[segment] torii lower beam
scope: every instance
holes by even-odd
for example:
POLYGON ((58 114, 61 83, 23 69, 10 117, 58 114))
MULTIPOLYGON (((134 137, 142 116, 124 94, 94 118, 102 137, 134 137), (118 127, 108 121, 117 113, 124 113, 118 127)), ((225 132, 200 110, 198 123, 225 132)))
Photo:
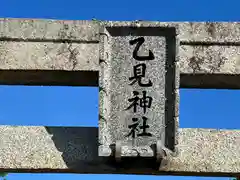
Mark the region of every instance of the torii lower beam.
POLYGON ((151 174, 172 175, 195 176, 240 176, 240 164, 239 160, 240 154, 239 144, 240 140, 240 130, 189 129, 179 129, 179 145, 177 146, 180 152, 178 157, 171 159, 170 163, 167 168, 162 170, 154 169, 150 169, 155 165, 150 163, 145 168, 137 169, 137 167, 149 162, 142 162, 142 164, 134 164, 134 162, 129 166, 125 166, 125 168, 119 168, 107 161, 98 157, 97 143, 98 141, 97 136, 98 132, 97 128, 91 127, 54 127, 32 126, 1 126, 0 131, 1 137, 0 160, 0 171, 15 172, 24 172, 79 173, 106 174, 106 173, 115 174, 151 174))

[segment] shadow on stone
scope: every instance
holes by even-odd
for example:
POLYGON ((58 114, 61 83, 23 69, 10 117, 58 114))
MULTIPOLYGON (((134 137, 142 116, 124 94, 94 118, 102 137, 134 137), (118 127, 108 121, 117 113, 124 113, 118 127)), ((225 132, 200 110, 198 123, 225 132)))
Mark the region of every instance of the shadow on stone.
POLYGON ((153 158, 143 158, 139 157, 133 158, 123 158, 123 162, 117 163, 113 157, 98 157, 98 128, 94 127, 45 127, 48 133, 52 135, 52 139, 58 151, 62 152, 62 156, 63 160, 66 164, 70 172, 91 173, 103 174, 108 173, 116 174, 128 173, 138 174, 147 173, 147 172, 152 173, 157 172, 158 167, 153 158))
POLYGON ((97 171, 97 166, 99 166, 100 159, 98 157, 98 142, 97 137, 98 133, 98 129, 94 127, 45 127, 48 133, 52 135, 52 139, 58 151, 62 152, 62 157, 64 161, 69 169, 74 170, 81 169, 81 171, 97 171))
POLYGON ((76 71, 56 70, 0 70, 0 84, 3 85, 18 85, 37 86, 41 86, 39 85, 48 86, 86 86, 97 87, 98 85, 98 72, 96 71, 76 71))

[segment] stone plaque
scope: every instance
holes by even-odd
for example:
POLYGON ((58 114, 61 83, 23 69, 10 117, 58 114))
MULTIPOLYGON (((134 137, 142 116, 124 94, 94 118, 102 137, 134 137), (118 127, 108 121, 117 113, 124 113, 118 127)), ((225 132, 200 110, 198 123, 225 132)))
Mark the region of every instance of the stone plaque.
POLYGON ((176 29, 173 27, 145 27, 114 26, 110 27, 105 27, 101 34, 100 61, 101 68, 100 73, 100 108, 99 131, 99 156, 107 156, 111 154, 110 146, 120 142, 122 149, 121 156, 135 156, 140 154, 142 156, 154 156, 151 146, 159 141, 168 149, 174 150, 175 136, 176 127, 175 123, 176 87, 176 69, 175 65, 176 57, 176 29))

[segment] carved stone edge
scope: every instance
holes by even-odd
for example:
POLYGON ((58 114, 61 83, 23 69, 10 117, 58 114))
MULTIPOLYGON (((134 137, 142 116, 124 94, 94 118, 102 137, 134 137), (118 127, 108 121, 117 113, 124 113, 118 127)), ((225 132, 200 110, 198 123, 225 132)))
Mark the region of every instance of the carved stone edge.
POLYGON ((174 119, 175 123, 175 149, 172 155, 175 156, 179 155, 178 154, 178 151, 177 146, 179 143, 179 112, 180 94, 179 90, 180 86, 180 63, 179 65, 180 59, 179 49, 180 47, 180 41, 179 34, 177 34, 176 39, 176 48, 175 65, 175 110, 174 115, 175 115, 174 119))
POLYGON ((181 22, 175 21, 166 22, 154 21, 149 21, 137 20, 135 21, 100 21, 99 23, 103 25, 112 26, 110 27, 119 26, 125 26, 146 27, 178 27, 177 29, 179 36, 180 40, 186 42, 196 42, 194 41, 200 42, 198 41, 205 42, 213 42, 224 43, 228 42, 233 43, 239 43, 239 35, 240 31, 235 30, 233 34, 231 30, 233 28, 238 29, 236 28, 240 27, 240 22, 212 22, 204 21, 200 22, 188 21, 179 21, 181 22), (215 35, 216 32, 221 34, 215 35), (214 30, 211 29, 213 28, 214 30), (229 32, 231 33, 226 33, 229 32))
POLYGON ((168 22, 161 22, 147 21, 143 21, 137 20, 135 21, 101 21, 99 22, 100 26, 105 27, 114 27, 118 26, 125 27, 157 27, 174 27, 176 30, 176 34, 179 35, 180 35, 180 23, 168 22))
POLYGON ((99 156, 109 156, 113 155, 112 149, 110 148, 111 142, 109 142, 110 134, 109 135, 108 124, 109 115, 108 117, 109 111, 109 107, 108 102, 109 104, 109 99, 108 94, 109 94, 108 90, 109 90, 107 82, 110 77, 108 77, 109 73, 108 72, 108 45, 109 35, 107 31, 104 26, 100 26, 99 33, 99 40, 100 38, 99 45, 99 63, 100 67, 99 74, 99 137, 99 143, 103 148, 99 147, 99 156))

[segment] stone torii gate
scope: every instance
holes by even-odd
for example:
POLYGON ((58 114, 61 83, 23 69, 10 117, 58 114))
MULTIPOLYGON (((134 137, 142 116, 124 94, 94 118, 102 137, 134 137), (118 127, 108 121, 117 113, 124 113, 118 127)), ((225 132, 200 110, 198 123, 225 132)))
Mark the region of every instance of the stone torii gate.
MULTIPOLYGON (((205 22, 173 22, 169 23, 153 22, 121 22, 75 21, 24 19, 0 19, 0 84, 11 85, 47 85, 78 86, 99 86, 99 75, 101 71, 100 62, 101 58, 100 49, 102 40, 105 36, 102 32, 103 27, 127 27, 131 26, 138 27, 178 27, 178 38, 177 45, 179 45, 177 66, 180 73, 180 88, 204 88, 227 89, 240 89, 240 23, 234 22, 209 23, 205 22)), ((178 152, 176 156, 170 156, 165 167, 153 167, 152 161, 147 162, 138 160, 136 164, 122 166, 106 157, 98 156, 98 128, 88 127, 54 127, 32 126, 0 126, 0 172, 50 172, 54 173, 61 172, 69 173, 130 174, 147 174, 195 176, 240 176, 240 130, 180 128, 176 130, 177 141, 176 146, 178 152)), ((175 117, 178 119, 178 111, 177 107, 179 100, 177 95, 176 104, 177 113, 175 117)), ((179 90, 176 86, 176 95, 179 90)))

